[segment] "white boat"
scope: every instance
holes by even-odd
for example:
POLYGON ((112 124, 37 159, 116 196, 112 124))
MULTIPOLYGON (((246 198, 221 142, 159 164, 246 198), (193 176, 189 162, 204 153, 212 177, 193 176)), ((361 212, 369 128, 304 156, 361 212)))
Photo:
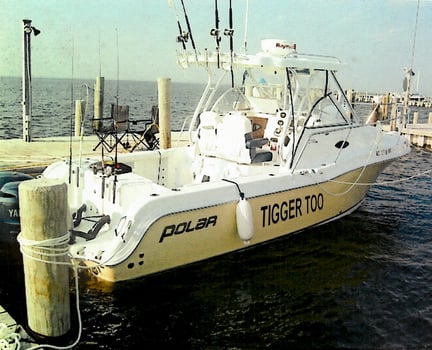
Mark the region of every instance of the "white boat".
MULTIPOLYGON (((69 200, 75 226, 71 232, 74 239, 70 246, 71 259, 94 268, 88 269, 99 278, 108 281, 129 280, 243 249, 335 220, 349 214, 359 207, 369 188, 389 163, 408 153, 410 148, 408 141, 397 132, 384 132, 380 124, 366 125, 357 116, 334 74, 342 64, 337 58, 298 53, 294 45, 282 40, 265 40, 262 44, 262 51, 254 55, 205 51, 179 54, 179 63, 185 67, 196 65, 208 71, 209 80, 191 120, 189 132, 190 143, 186 146, 124 154, 118 154, 118 163, 99 158, 81 160, 79 175, 75 173, 69 186, 69 200), (232 85, 231 75, 242 81, 232 85), (213 78, 219 71, 221 78, 213 78)), ((53 164, 43 173, 44 177, 68 180, 70 166, 66 161, 53 164)))

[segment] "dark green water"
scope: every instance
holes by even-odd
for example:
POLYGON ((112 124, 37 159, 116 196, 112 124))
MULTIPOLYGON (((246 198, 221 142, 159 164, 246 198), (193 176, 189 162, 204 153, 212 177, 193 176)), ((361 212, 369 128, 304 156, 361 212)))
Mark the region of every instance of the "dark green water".
MULTIPOLYGON (((406 349, 432 348, 432 230, 430 224, 432 219, 431 174, 412 180, 384 186, 374 186, 358 211, 341 220, 254 248, 165 273, 115 285, 99 285, 81 274, 80 281, 80 304, 83 323, 83 336, 77 349, 98 348, 115 349, 142 348, 235 349, 339 348, 406 349)), ((0 247, 0 267, 3 276, 0 291, 0 301, 19 321, 25 322, 25 306, 20 257, 16 244, 12 240, 8 245, 5 241, 0 247)), ((432 154, 414 150, 411 154, 388 168, 378 181, 399 178, 429 170, 431 166, 432 154)))

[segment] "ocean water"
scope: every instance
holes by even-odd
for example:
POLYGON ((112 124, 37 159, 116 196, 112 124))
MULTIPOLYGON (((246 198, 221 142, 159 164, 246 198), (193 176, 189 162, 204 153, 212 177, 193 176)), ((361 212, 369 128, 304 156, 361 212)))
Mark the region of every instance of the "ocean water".
MULTIPOLYGON (((88 90, 91 102, 86 115, 85 126, 85 135, 92 134, 91 124, 93 99, 94 80, 79 80, 32 78, 32 138, 70 135, 71 126, 74 122, 74 100, 86 100, 88 90)), ((104 115, 109 117, 111 104, 130 105, 130 120, 150 119, 152 106, 158 103, 157 82, 115 81, 105 80, 104 115)), ((0 77, 0 138, 4 139, 15 138, 22 138, 22 83, 20 78, 10 77, 0 77)), ((171 82, 171 121, 173 130, 180 130, 185 117, 192 114, 204 87, 202 84, 186 84, 171 82)))
MULTIPOLYGON (((429 171, 432 167, 432 152, 413 148, 410 154, 389 166, 378 179, 379 184, 372 187, 360 208, 355 213, 340 220, 256 247, 156 275, 113 285, 96 283, 94 279, 80 274, 79 294, 83 333, 77 349, 158 349, 162 347, 180 349, 330 349, 432 349, 432 179, 429 171)), ((25 299, 21 256, 13 233, 3 231, 0 247, 0 303, 22 324, 26 323, 25 299)), ((70 82, 49 80, 34 81, 34 90, 39 83, 43 87, 43 101, 37 104, 35 90, 33 95, 34 113, 41 136, 65 134, 60 128, 52 129, 53 119, 62 121, 68 128, 70 111, 70 82)), ((2 94, 0 100, 0 137, 21 137, 20 85, 18 80, 17 95, 4 87, 5 79, 0 77, 2 94)), ((150 109, 157 99, 156 83, 123 82, 119 90, 137 93, 127 101, 138 117, 150 109)), ((173 84, 173 120, 194 110, 189 101, 199 98, 200 86, 173 84)), ((74 328, 69 335, 71 343, 77 332, 77 317, 73 315, 74 328)), ((424 121, 429 110, 419 110, 424 121)), ((71 297, 76 295, 71 279, 71 297)), ((113 81, 114 96, 117 87, 113 81)))

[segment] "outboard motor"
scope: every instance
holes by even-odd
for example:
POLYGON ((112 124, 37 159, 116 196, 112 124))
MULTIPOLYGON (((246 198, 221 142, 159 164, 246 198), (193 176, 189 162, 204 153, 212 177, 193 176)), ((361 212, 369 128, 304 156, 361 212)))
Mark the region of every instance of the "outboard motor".
POLYGON ((22 181, 33 179, 33 177, 27 174, 11 171, 4 171, 0 173, 0 225, 8 224, 9 225, 20 225, 19 207, 18 186, 22 181))

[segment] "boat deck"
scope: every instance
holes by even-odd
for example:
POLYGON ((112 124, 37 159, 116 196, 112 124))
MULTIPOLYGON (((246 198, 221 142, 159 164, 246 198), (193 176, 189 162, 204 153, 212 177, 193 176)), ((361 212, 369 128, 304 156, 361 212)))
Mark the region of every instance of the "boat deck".
POLYGON ((27 333, 23 327, 17 324, 16 320, 0 305, 0 324, 6 325, 10 331, 15 333, 20 336, 20 349, 28 349, 38 345, 34 341, 27 333))

